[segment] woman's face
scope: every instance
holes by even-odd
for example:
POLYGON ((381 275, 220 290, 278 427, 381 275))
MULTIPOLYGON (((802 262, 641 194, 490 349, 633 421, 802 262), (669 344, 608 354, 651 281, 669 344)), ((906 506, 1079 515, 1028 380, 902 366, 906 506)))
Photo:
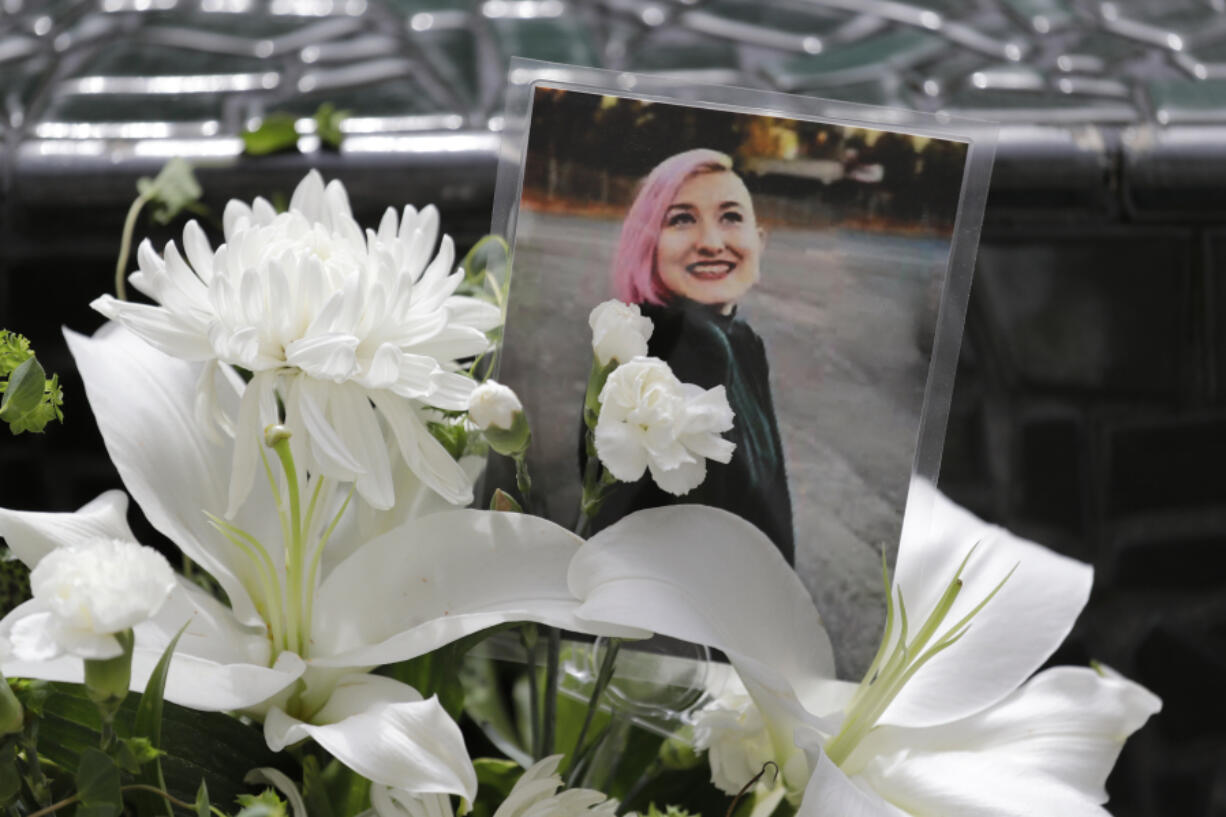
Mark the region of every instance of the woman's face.
POLYGON ((760 274, 759 263, 764 240, 763 232, 757 226, 749 193, 742 180, 732 171, 712 171, 694 175, 684 182, 666 212, 656 250, 656 270, 661 282, 672 293, 703 304, 720 305, 726 313, 758 281, 760 274))

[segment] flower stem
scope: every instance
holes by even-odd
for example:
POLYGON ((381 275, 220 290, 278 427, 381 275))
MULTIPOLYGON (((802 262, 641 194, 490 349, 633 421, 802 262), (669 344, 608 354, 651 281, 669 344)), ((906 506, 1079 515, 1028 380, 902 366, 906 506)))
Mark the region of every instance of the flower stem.
POLYGON ((589 701, 583 724, 570 754, 570 762, 566 776, 569 781, 578 769, 577 765, 585 739, 593 721, 600 699, 613 675, 615 662, 621 643, 620 639, 611 638, 600 666, 589 701))
POLYGON ((516 475, 516 484, 521 496, 522 507, 525 513, 531 513, 532 499, 531 495, 532 487, 532 483, 528 469, 525 455, 521 453, 513 458, 515 463, 516 475))
POLYGON ((285 476, 287 493, 289 501, 289 519, 290 537, 285 546, 285 562, 287 594, 287 638, 289 646, 302 657, 307 657, 307 641, 310 635, 303 632, 307 602, 303 590, 306 557, 299 481, 296 466, 291 449, 289 431, 280 426, 271 426, 265 433, 266 444, 273 448, 279 459, 285 476))
POLYGON ((542 729, 542 745, 541 756, 545 757, 554 754, 560 659, 560 629, 550 626, 547 630, 547 644, 544 707, 542 729))
POLYGON ((527 653, 529 701, 529 716, 531 735, 531 742, 530 749, 534 761, 542 759, 542 736, 541 723, 539 714, 540 704, 538 692, 537 661, 538 630, 536 624, 527 624, 520 628, 520 638, 527 653))
POLYGON ((120 300, 127 301, 126 284, 124 275, 130 254, 131 244, 137 219, 145 204, 154 197, 152 190, 139 195, 133 202, 126 216, 121 237, 121 244, 115 272, 115 283, 116 297, 120 300))

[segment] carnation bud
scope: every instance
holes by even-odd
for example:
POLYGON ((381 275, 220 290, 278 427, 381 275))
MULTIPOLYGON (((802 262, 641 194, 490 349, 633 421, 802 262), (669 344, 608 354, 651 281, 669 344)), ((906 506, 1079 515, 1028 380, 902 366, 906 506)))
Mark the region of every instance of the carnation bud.
POLYGON ((510 388, 491 380, 481 384, 471 393, 468 409, 469 418, 483 433, 491 448, 500 454, 511 457, 519 457, 525 453, 531 441, 530 428, 520 400, 510 388))

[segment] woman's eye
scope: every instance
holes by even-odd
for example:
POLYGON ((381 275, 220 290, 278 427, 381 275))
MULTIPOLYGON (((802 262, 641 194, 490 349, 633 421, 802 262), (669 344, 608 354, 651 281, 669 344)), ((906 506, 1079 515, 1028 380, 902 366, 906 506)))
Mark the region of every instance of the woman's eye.
POLYGON ((742 223, 744 219, 743 215, 739 212, 735 211, 727 211, 722 216, 724 221, 735 223, 742 223))
POLYGON ((695 220, 692 214, 685 212, 678 212, 669 216, 665 225, 671 227, 686 224, 692 224, 695 220))

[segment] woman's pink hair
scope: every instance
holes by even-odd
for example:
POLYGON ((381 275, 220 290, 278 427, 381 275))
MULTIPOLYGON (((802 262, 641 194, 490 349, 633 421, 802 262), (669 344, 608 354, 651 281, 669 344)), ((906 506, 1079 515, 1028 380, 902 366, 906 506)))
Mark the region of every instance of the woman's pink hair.
POLYGON ((666 213, 686 179, 701 173, 731 171, 732 161, 728 155, 709 149, 695 149, 671 156, 655 167, 645 179, 625 218, 612 267, 612 279, 615 296, 624 302, 663 304, 670 294, 660 281, 656 272, 656 249, 666 213))

